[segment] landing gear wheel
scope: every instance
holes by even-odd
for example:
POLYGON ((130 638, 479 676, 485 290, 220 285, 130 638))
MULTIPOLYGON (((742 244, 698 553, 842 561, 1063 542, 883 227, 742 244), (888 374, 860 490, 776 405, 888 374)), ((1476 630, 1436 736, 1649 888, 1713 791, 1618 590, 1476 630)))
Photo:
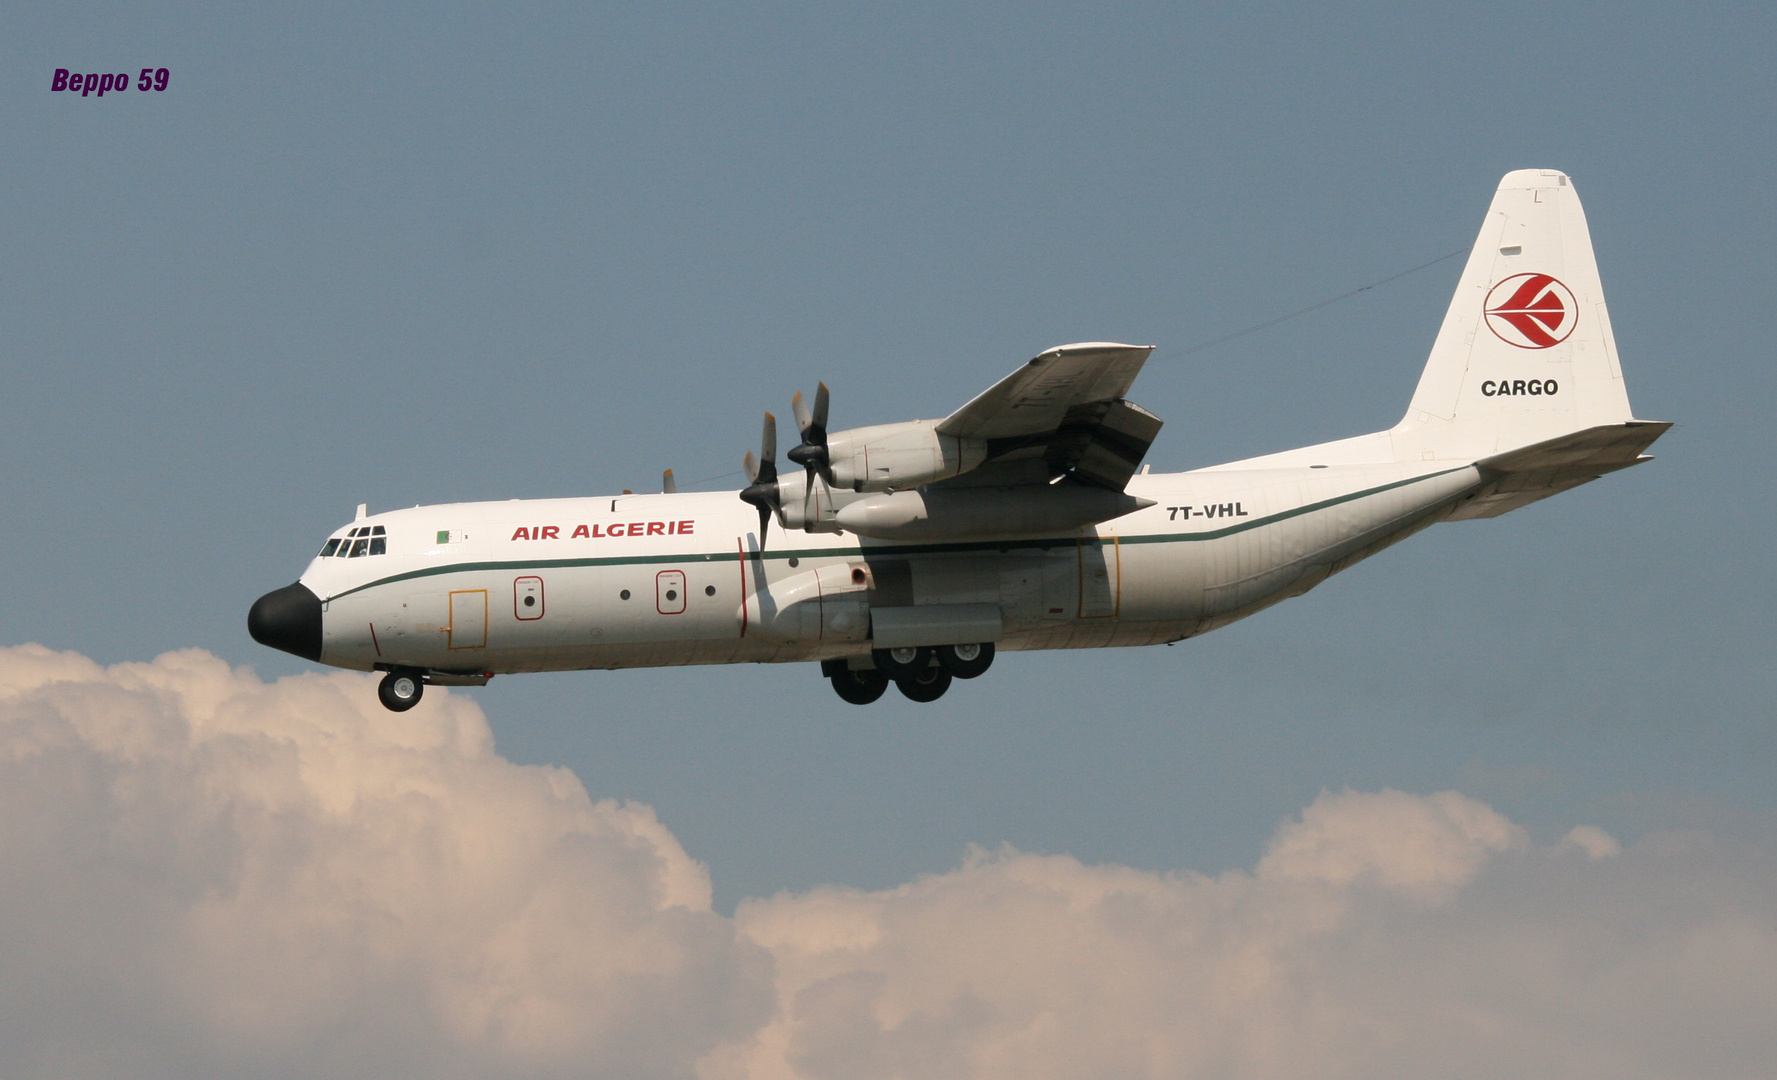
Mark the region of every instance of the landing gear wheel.
POLYGON ((889 678, 899 680, 919 675, 931 667, 933 659, 933 649, 929 647, 902 647, 890 649, 875 649, 872 654, 876 669, 889 678))
POLYGON ((937 649, 937 658, 940 667, 956 678, 971 679, 985 673, 992 664, 995 653, 993 643, 945 645, 937 649))
POLYGON ((914 676, 896 680, 896 685, 903 695, 913 701, 923 703, 935 701, 944 695, 951 685, 952 675, 941 667, 931 667, 914 676))
POLYGON ((421 674, 409 671, 393 671, 385 675, 378 688, 378 695, 382 704, 391 711, 403 712, 418 704, 423 694, 424 684, 421 674))
POLYGON ((855 670, 844 667, 843 665, 828 674, 835 691, 842 700, 855 705, 867 705, 879 699, 887 689, 890 680, 878 670, 855 670))

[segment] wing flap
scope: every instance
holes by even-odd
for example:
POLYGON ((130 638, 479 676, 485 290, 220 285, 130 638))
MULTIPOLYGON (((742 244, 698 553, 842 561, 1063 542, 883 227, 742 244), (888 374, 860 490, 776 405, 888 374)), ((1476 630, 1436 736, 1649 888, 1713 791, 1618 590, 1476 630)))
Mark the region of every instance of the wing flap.
POLYGON ((1119 399, 1108 403, 1071 469, 1081 478, 1121 492, 1140 464, 1164 423, 1157 417, 1131 402, 1119 399))

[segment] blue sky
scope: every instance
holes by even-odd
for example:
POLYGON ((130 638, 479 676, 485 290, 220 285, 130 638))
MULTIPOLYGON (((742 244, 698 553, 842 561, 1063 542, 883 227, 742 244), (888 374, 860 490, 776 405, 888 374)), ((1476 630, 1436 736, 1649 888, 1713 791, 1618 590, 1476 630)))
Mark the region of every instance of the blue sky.
POLYGON ((1326 790, 1463 790, 1550 842, 1586 822, 1626 840, 1676 829, 1768 838, 1776 831, 1771 480, 1774 15, 1738 5, 1097 6, 710 7, 11 6, 0 41, 0 459, 10 528, 0 531, 0 644, 37 642, 115 663, 194 645, 273 677, 307 668, 246 638, 246 606, 295 574, 352 507, 643 490, 665 469, 727 487, 766 410, 825 379, 838 426, 942 415, 1045 346, 1107 337, 1159 346, 1132 396, 1168 422, 1149 459, 1161 470, 1207 464, 1388 426, 1402 412, 1460 269, 1456 259, 1281 326, 1187 356, 1192 346, 1414 266, 1471 241, 1498 176, 1524 166, 1566 170, 1584 198, 1636 411, 1675 423, 1650 465, 1498 520, 1440 526, 1273 611, 1177 648, 1013 656, 935 705, 842 706, 810 667, 509 676, 476 694, 508 759, 572 767, 592 795, 646 801, 712 877, 716 906, 831 882, 876 889, 956 866, 969 843, 1206 873, 1253 863, 1275 828, 1326 790), (134 70, 167 66, 169 90, 82 99, 48 92, 55 68, 134 70))

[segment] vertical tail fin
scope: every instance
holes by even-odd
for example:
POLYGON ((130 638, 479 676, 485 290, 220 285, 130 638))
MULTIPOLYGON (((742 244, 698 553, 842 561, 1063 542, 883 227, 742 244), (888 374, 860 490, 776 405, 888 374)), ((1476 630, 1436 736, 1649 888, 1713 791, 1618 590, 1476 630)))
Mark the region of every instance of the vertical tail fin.
POLYGON ((1518 170, 1505 175, 1498 187, 1405 417, 1393 431, 1397 456, 1414 459, 1482 458, 1590 428, 1625 423, 1632 418, 1583 210, 1569 177, 1553 170, 1518 170))

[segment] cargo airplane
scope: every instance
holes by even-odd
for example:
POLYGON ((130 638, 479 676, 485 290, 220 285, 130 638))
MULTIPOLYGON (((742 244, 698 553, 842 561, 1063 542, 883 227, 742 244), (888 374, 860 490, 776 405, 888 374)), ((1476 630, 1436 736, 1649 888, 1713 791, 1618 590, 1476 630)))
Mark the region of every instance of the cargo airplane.
POLYGON ((816 662, 843 701, 869 704, 893 683, 904 696, 924 703, 987 671, 997 652, 1149 645, 1191 638, 1304 592, 1334 573, 1436 522, 1494 517, 1643 461, 1646 448, 1671 425, 1633 419, 1579 197, 1566 174, 1522 169, 1501 180, 1404 418, 1389 430, 1186 472, 1156 473, 1140 465, 1163 422, 1126 397, 1151 347, 1082 343, 1045 351, 946 417, 829 432, 827 388, 792 402, 800 438, 782 475, 775 460, 776 421, 766 413, 760 457, 747 456, 749 487, 732 493, 664 493, 450 504, 359 515, 331 536, 297 582, 259 598, 248 617, 256 641, 326 665, 384 673, 379 698, 392 711, 414 707, 427 685, 481 685, 497 673, 753 662, 816 662))

